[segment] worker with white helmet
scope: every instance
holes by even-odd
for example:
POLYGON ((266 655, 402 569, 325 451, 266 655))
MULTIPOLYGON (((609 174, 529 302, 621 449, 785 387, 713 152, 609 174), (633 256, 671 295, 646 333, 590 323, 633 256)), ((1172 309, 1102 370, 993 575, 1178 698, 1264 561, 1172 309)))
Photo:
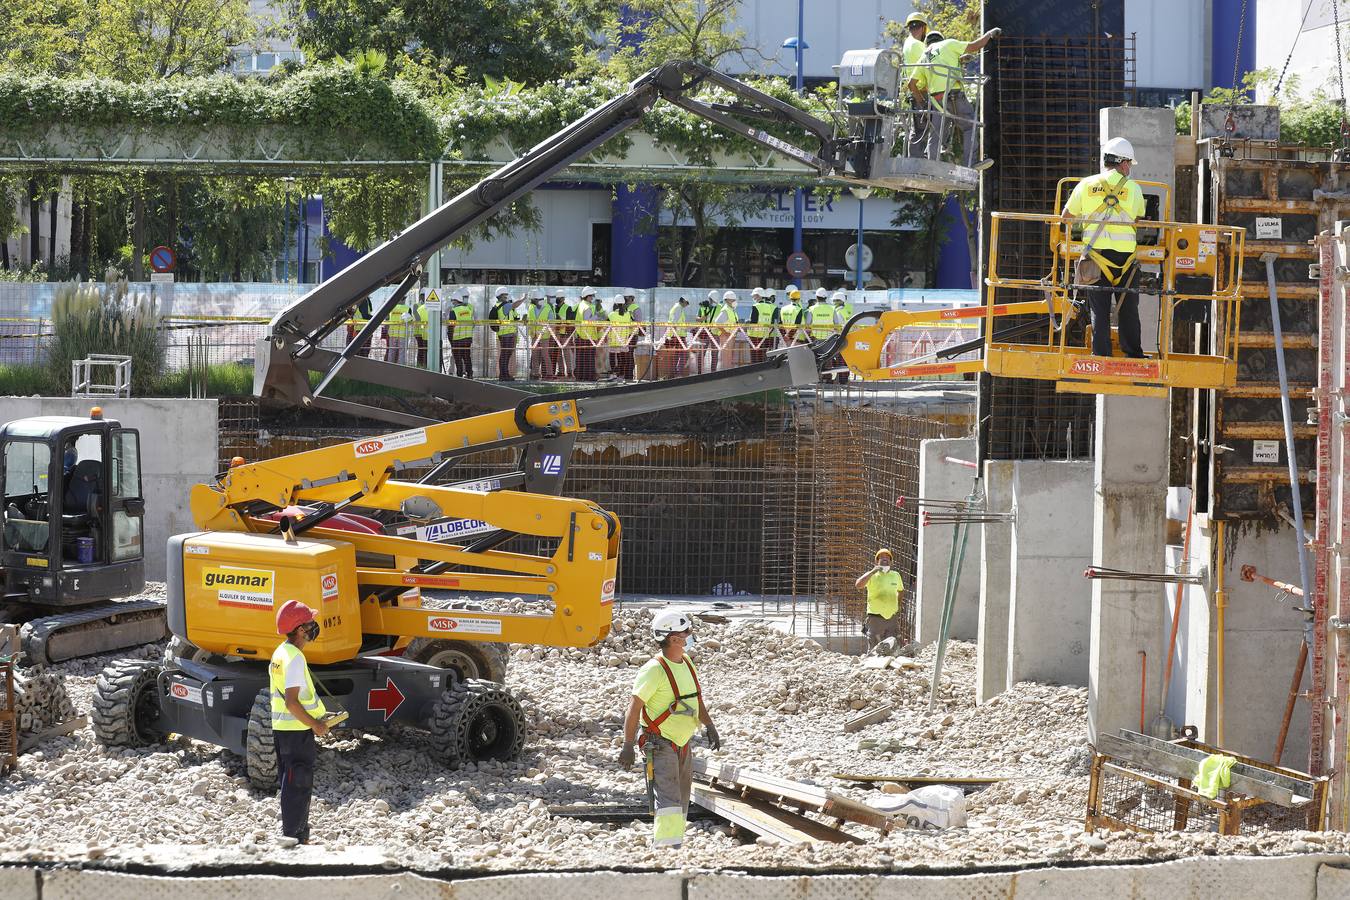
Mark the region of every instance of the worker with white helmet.
POLYGON ((623 744, 618 760, 625 769, 635 762, 635 742, 643 751, 647 788, 654 815, 653 845, 679 847, 683 840, 692 784, 692 762, 689 743, 702 723, 710 749, 720 749, 720 739, 703 697, 697 671, 685 650, 692 635, 692 618, 679 610, 664 610, 653 617, 652 632, 662 652, 640 668, 634 683, 631 700, 624 721, 623 744))
POLYGON ((779 324, 779 312, 774 302, 774 292, 763 288, 755 288, 752 294, 753 298, 748 324, 745 330, 750 344, 750 360, 751 364, 765 361, 769 350, 773 348, 773 336, 779 324))
POLYGON ((576 349, 575 356, 575 370, 577 381, 597 381, 596 362, 597 348, 604 329, 600 322, 606 318, 596 299, 596 292, 593 287, 587 286, 582 288, 576 319, 580 323, 575 330, 576 349))
POLYGON ((496 335, 498 343, 498 378, 503 381, 514 381, 511 372, 511 361, 515 351, 520 316, 516 308, 523 300, 523 294, 519 301, 512 298, 509 288, 500 285, 494 294, 495 302, 489 313, 490 329, 496 335))
POLYGON ((733 367, 736 363, 736 352, 734 344, 738 331, 739 316, 736 307, 738 300, 737 294, 732 290, 726 290, 722 296, 722 301, 713 314, 710 322, 712 326, 710 333, 713 343, 712 370, 720 370, 733 367))
POLYGON ((1127 357, 1143 358, 1137 291, 1130 289, 1137 271, 1135 263, 1136 237, 1134 222, 1145 215, 1145 202, 1140 186, 1129 177, 1134 158, 1134 148, 1126 138, 1116 137, 1104 144, 1102 172, 1080 180, 1071 193, 1061 215, 1063 222, 1082 225, 1083 257, 1075 268, 1074 283, 1086 287, 1092 328, 1092 355, 1113 356, 1110 320, 1113 297, 1118 301, 1119 342, 1122 350, 1127 357))
POLYGON ((452 291, 449 297, 451 305, 445 317, 452 321, 446 327, 450 340, 452 358, 454 362, 456 376, 473 379, 474 375, 472 357, 472 343, 475 329, 472 323, 474 315, 473 309, 469 304, 468 293, 466 289, 463 293, 452 291))

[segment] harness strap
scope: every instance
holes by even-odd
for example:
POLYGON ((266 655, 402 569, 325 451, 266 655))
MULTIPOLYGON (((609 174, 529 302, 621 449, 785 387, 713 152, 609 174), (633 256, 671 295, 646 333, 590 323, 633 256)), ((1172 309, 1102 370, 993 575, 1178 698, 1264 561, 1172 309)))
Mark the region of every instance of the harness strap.
POLYGON ((695 685, 695 692, 691 694, 681 695, 673 671, 663 656, 657 658, 666 675, 674 698, 668 708, 653 719, 648 714, 644 706, 642 711, 643 731, 639 738, 639 745, 643 745, 648 737, 660 737, 660 725, 673 714, 682 701, 692 697, 701 705, 701 688, 693 662, 685 657, 685 664, 695 685))

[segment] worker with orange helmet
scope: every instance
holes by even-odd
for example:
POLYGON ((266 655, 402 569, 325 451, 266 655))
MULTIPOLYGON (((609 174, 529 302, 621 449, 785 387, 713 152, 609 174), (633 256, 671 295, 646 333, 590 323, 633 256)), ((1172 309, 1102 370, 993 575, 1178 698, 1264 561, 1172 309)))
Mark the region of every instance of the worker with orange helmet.
POLYGON ((900 574, 892 568, 892 552, 886 548, 879 548, 874 557, 875 565, 856 580, 855 586, 867 591, 867 606, 865 630, 869 650, 888 637, 899 638, 900 616, 900 601, 905 586, 900 574))
POLYGON ((318 638, 320 629, 315 617, 315 610, 296 600, 288 600, 278 610, 276 616, 277 632, 286 638, 272 654, 269 670, 271 701, 271 722, 277 759, 282 829, 282 835, 305 844, 309 837, 309 811, 317 751, 316 736, 328 733, 328 725, 323 721, 327 711, 318 696, 303 651, 304 646, 318 638))

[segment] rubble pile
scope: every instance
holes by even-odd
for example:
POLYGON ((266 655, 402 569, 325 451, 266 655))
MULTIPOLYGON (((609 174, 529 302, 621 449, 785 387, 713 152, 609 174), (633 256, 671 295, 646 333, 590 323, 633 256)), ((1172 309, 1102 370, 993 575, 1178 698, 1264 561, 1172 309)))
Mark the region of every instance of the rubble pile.
MULTIPOLYGON (((426 868, 751 867, 915 869, 1073 859, 1164 858, 1201 853, 1269 853, 1350 850, 1346 836, 1297 834, 1083 835, 1082 822, 1088 790, 1085 689, 1022 683, 980 707, 974 704, 974 651, 963 643, 950 646, 936 710, 927 712, 933 648, 921 651, 913 668, 875 669, 753 620, 699 625, 693 654, 724 745, 714 758, 828 788, 864 802, 882 791, 833 778, 836 773, 902 776, 991 776, 1005 779, 967 797, 968 827, 942 830, 851 830, 865 841, 860 845, 773 845, 747 840, 717 820, 692 823, 683 850, 652 850, 649 822, 608 823, 550 816, 549 806, 642 804, 645 794, 640 772, 616 766, 622 717, 637 667, 652 655, 648 611, 618 611, 611 636, 594 649, 513 647, 507 680, 531 719, 532 731, 521 759, 448 771, 433 761, 426 735, 411 728, 361 734, 341 731, 322 742, 311 817, 312 837, 328 850, 376 847, 394 864, 426 868), (893 703, 891 718, 845 735, 842 723, 858 709, 893 703)), ((249 787, 240 759, 216 747, 180 738, 143 750, 105 750, 87 727, 23 757, 0 793, 0 861, 112 859, 153 863, 169 844, 214 861, 245 863, 285 859, 278 839, 277 799, 249 787)), ((117 656, 58 665, 78 712, 88 713, 96 672, 117 656)), ((159 659, 160 646, 120 655, 159 659)), ((709 754, 700 735, 695 753, 709 754)))
POLYGON ((39 734, 47 729, 73 719, 77 714, 76 707, 67 693, 62 675, 46 669, 28 669, 16 668, 14 675, 14 703, 19 726, 20 740, 29 735, 39 734))

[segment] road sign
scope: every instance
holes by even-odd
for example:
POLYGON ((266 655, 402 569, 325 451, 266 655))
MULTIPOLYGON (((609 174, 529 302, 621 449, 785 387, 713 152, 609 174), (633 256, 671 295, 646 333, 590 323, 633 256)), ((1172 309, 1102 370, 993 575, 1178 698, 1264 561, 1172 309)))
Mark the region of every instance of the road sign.
POLYGON ((151 268, 156 272, 162 273, 174 271, 176 263, 176 252, 168 246, 161 245, 152 249, 150 256, 151 268))
MULTIPOLYGON (((857 270, 856 259, 858 252, 858 245, 856 242, 849 246, 845 252, 845 263, 848 269, 855 271, 857 270)), ((862 267, 865 271, 870 268, 874 257, 873 251, 866 244, 862 244, 862 267)))
POLYGON ((811 272, 811 261, 804 252, 794 252, 786 259, 786 271, 794 277, 800 278, 811 272))

